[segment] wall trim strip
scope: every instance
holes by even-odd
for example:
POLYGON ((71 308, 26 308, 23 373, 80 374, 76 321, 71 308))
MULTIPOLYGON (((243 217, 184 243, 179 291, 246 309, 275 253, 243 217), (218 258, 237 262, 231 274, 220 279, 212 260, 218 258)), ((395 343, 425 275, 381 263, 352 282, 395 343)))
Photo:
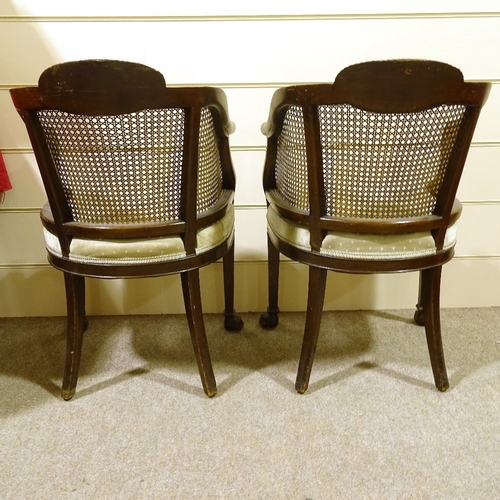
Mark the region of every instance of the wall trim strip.
POLYGON ((392 13, 338 14, 293 14, 231 15, 171 16, 140 15, 120 16, 64 16, 6 15, 0 16, 0 22, 120 22, 174 22, 178 23, 195 22, 244 22, 267 21, 307 21, 330 20, 367 20, 394 19, 398 20, 407 19, 482 18, 500 17, 500 12, 462 12, 400 13, 396 12, 392 13))

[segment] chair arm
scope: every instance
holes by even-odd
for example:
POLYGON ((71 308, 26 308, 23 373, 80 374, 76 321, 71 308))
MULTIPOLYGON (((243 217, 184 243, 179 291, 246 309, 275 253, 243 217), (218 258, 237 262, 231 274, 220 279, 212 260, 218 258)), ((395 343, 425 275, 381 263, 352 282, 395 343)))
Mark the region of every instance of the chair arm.
POLYGON ((266 192, 266 198, 268 203, 274 205, 279 213, 284 217, 296 223, 304 225, 308 225, 309 221, 309 212, 296 207, 291 204, 284 199, 275 188, 266 192))
POLYGON ((199 98, 203 107, 206 106, 215 112, 217 119, 214 120, 214 124, 220 135, 228 136, 234 133, 236 129, 235 123, 229 119, 229 115, 227 99, 226 95, 222 89, 213 87, 201 87, 197 88, 192 88, 189 90, 199 92, 199 98))
MULTIPOLYGON (((73 221, 65 222, 62 226, 63 234, 70 237, 93 238, 125 239, 155 237, 175 235, 183 233, 186 229, 186 224, 181 218, 169 221, 161 222, 148 222, 124 224, 113 224, 85 223, 73 221)), ((223 190, 215 205, 211 207, 197 216, 197 228, 200 229, 213 223, 222 218, 226 214, 228 207, 232 202, 234 197, 234 192, 231 190, 223 190)), ((48 203, 41 210, 40 215, 43 226, 50 232, 56 235, 58 234, 57 227, 48 203)))
POLYGON ((271 102, 268 120, 261 127, 262 134, 269 138, 275 135, 279 134, 287 108, 293 105, 300 105, 298 102, 298 98, 295 87, 284 87, 277 90, 273 95, 271 102))
MULTIPOLYGON (((320 217, 320 226, 325 231, 335 231, 355 233, 384 234, 397 234, 437 230, 443 227, 444 221, 443 217, 433 214, 424 216, 395 219, 353 218, 325 216, 320 217)), ((279 194, 277 190, 271 190, 266 193, 267 202, 273 205, 281 216, 298 224, 309 226, 310 222, 310 216, 309 212, 297 208, 290 204, 279 194)), ((462 206, 459 200, 455 199, 446 227, 450 226, 457 221, 460 216, 462 210, 462 206)))

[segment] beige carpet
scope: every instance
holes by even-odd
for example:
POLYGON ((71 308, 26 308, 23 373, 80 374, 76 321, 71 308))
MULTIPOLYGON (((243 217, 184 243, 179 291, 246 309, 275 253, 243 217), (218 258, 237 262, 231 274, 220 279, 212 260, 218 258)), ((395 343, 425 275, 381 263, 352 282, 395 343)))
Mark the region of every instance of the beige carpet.
POLYGON ((423 329, 413 324, 411 311, 339 312, 325 313, 309 391, 302 396, 293 391, 305 315, 301 313, 282 313, 280 326, 272 332, 260 330, 257 314, 245 314, 246 328, 238 336, 224 332, 220 316, 206 315, 206 325, 219 392, 212 400, 203 395, 184 316, 94 317, 86 334, 82 367, 75 400, 64 402, 59 397, 64 351, 64 318, 0 319, 0 388, 1 412, 0 498, 5 499, 385 499, 500 499, 500 308, 448 310, 442 312, 443 337, 451 387, 445 394, 434 389, 423 329))

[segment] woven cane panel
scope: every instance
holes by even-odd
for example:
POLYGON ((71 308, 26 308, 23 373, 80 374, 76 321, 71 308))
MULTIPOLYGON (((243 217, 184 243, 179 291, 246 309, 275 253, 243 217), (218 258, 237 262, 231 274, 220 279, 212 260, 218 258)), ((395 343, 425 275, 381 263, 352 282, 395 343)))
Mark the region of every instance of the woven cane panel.
MULTIPOLYGON (((181 184, 185 118, 183 109, 169 109, 149 110, 117 116, 86 116, 70 114, 55 110, 42 110, 38 114, 52 156, 75 220, 81 222, 114 224, 169 221, 180 217, 181 184)), ((210 182, 216 178, 213 155, 208 149, 214 145, 214 139, 208 131, 212 120, 204 115, 203 126, 205 138, 200 143, 203 185, 198 190, 198 204, 205 207, 212 203, 219 188, 213 188, 210 182)))
POLYGON ((199 163, 197 208, 198 212, 204 211, 214 205, 220 195, 222 188, 222 172, 217 138, 211 114, 207 108, 202 108, 199 136, 199 163))
POLYGON ((298 209, 309 210, 308 179, 306 148, 303 116, 301 107, 292 107, 287 110, 284 120, 282 131, 278 139, 277 157, 276 164, 276 176, 277 188, 282 197, 298 209))
POLYGON ((366 218, 401 218, 427 215, 432 213, 436 202, 436 197, 465 113, 465 106, 458 105, 442 106, 421 112, 400 114, 382 114, 363 111, 348 105, 320 106, 318 110, 321 134, 326 206, 327 215, 366 218))
MULTIPOLYGON (((437 194, 465 113, 465 105, 443 106, 417 113, 399 114, 382 114, 363 111, 348 105, 318 106, 321 136, 326 212, 329 216, 368 218, 400 218, 427 215, 433 212, 437 194)), ((297 208, 308 210, 307 166, 303 118, 301 107, 291 107, 286 114, 282 131, 278 141, 276 176, 278 190, 285 199, 297 208)))

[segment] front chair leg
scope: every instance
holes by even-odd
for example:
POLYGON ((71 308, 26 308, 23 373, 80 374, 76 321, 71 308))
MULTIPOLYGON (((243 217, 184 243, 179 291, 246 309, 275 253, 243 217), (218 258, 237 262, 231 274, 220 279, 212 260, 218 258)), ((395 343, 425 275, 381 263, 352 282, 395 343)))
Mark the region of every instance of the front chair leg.
POLYGON ((242 318, 236 314, 234 307, 234 239, 227 253, 223 257, 224 294, 225 298, 224 321, 224 326, 227 331, 234 332, 240 331, 244 325, 242 318))
POLYGON ((307 390, 314 358, 319 332, 321 322, 325 291, 327 273, 326 269, 309 266, 309 275, 308 300, 302 349, 295 387, 297 391, 302 394, 307 390))
POLYGON ((279 314, 278 301, 279 275, 280 259, 279 252, 274 245, 268 235, 267 239, 268 255, 268 295, 269 305, 266 313, 261 314, 259 322, 262 328, 271 329, 276 327, 279 321, 278 314, 279 314))
POLYGON ((181 273, 181 277, 185 306, 193 347, 204 391, 208 397, 212 397, 217 393, 217 389, 209 352, 204 323, 202 308, 200 288, 199 273, 199 269, 195 269, 181 273))
POLYGON ((88 324, 85 314, 85 277, 68 273, 64 273, 67 304, 67 336, 66 357, 64 375, 62 387, 62 398, 69 401, 75 394, 81 357, 83 337, 83 333, 88 324))
POLYGON ((438 390, 445 392, 449 386, 442 343, 440 321, 440 287, 442 266, 421 271, 422 281, 422 294, 425 328, 429 353, 435 384, 438 390))

